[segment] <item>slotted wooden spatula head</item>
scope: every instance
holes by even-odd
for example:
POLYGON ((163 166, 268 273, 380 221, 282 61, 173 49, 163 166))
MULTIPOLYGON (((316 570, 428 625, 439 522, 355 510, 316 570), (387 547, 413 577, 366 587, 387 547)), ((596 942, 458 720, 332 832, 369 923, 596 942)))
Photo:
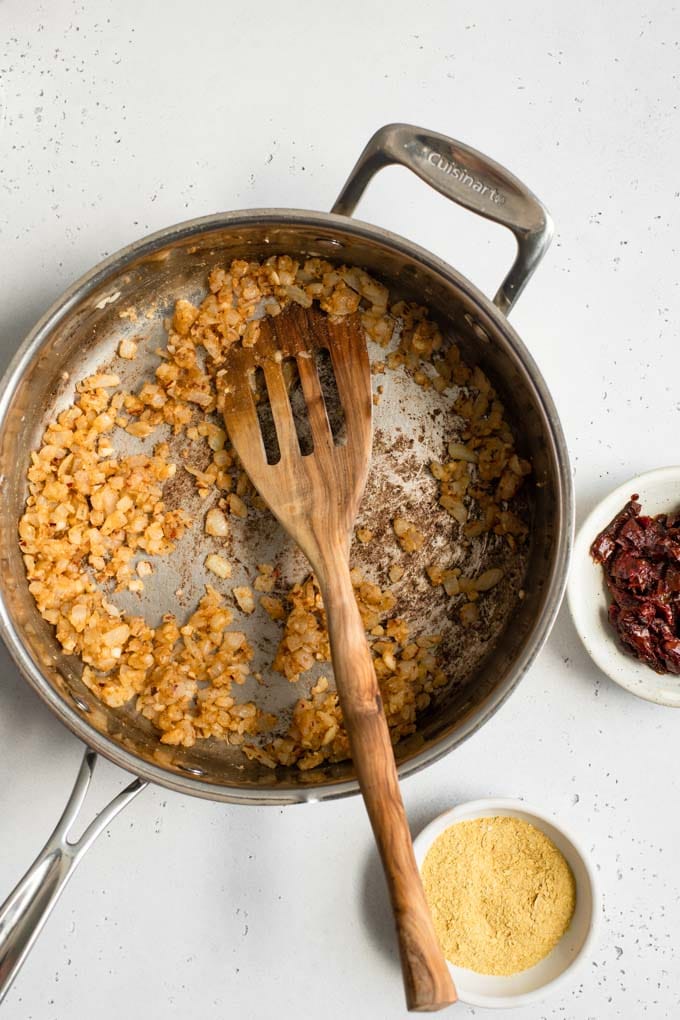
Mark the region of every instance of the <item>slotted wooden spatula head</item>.
POLYGON ((367 477, 372 441, 372 399, 370 366, 360 317, 353 315, 334 321, 320 311, 295 305, 278 316, 262 319, 256 343, 250 347, 235 346, 229 353, 219 400, 230 438, 247 474, 276 517, 299 545, 319 574, 329 546, 340 542, 345 553, 367 477), (283 364, 289 358, 295 359, 302 388, 313 448, 310 454, 302 455, 283 364), (328 350, 344 420, 344 435, 339 443, 333 436, 318 370, 318 351, 328 350), (257 410, 253 379, 258 367, 263 370, 281 458, 275 463, 269 463, 257 410))

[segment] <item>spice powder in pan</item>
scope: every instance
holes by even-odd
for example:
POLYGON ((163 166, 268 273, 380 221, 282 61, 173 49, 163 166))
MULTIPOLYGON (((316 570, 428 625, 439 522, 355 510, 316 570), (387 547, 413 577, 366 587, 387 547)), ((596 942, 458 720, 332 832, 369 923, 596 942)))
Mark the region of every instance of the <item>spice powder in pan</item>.
POLYGON ((486 975, 512 975, 531 967, 548 955, 568 929, 574 911, 576 895, 574 877, 563 855, 544 833, 523 820, 506 816, 497 816, 459 822, 449 827, 437 838, 427 854, 422 869, 423 885, 444 955, 452 964, 486 975))

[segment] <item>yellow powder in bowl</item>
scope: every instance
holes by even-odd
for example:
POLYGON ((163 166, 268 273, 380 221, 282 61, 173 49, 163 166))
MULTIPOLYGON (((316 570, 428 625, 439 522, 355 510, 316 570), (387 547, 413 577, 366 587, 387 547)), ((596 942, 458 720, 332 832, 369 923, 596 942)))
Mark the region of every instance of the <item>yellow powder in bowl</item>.
POLYGON ((513 817, 497 816, 454 823, 437 838, 427 854, 422 869, 423 884, 444 956, 453 964, 485 975, 512 975, 533 966, 550 953, 568 928, 575 908, 576 890, 573 874, 563 855, 545 834, 531 824, 513 817))

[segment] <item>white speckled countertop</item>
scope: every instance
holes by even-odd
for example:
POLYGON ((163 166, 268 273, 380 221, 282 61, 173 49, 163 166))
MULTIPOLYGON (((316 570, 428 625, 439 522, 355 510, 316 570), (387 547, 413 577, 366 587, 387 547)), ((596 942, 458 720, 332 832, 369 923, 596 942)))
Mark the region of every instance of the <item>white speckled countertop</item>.
MULTIPOLYGON (((6 0, 0 6, 0 288, 2 368, 33 322, 68 283, 109 252, 170 222, 226 208, 278 205, 328 209, 368 135, 382 123, 402 119, 448 133, 487 152, 520 176, 548 204, 557 225, 557 241, 511 317, 552 387, 573 455, 579 521, 607 490, 643 470, 678 460, 680 221, 680 14, 668 4, 579 0, 566 4, 394 0, 391 5, 346 0, 342 5, 217 2, 155 4, 148 0, 79 3, 6 0)), ((264 1017, 377 1020, 405 1017, 394 942, 362 803, 356 800, 285 810, 233 808, 149 789, 116 821, 84 860, 6 1001, 2 1015, 19 1020, 264 1017)), ((404 796, 414 830, 456 801, 492 795, 523 797, 567 823, 593 855, 605 895, 600 941, 568 990, 542 1005, 513 1012, 514 1020, 662 1020, 680 1013, 678 713, 638 701, 610 683, 586 658, 564 607, 545 651, 502 711, 457 752, 405 783, 404 796)), ((23 683, 3 650, 0 690, 0 897, 7 893, 37 852, 65 802, 83 750, 23 683)), ((451 206, 402 170, 391 169, 373 184, 359 214, 428 246, 492 292, 512 255, 512 238, 451 206)), ((121 784, 122 773, 102 762, 96 800, 121 784)), ((466 1017, 482 1013, 459 1005, 450 1016, 466 1017)))

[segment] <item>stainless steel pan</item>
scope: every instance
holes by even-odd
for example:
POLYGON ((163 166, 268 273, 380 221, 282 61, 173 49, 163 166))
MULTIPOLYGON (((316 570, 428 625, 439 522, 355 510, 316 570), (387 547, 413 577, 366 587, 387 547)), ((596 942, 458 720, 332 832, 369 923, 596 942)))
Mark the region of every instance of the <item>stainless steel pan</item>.
MULTIPOLYGON (((390 125, 376 132, 361 155, 331 213, 273 209, 223 213, 172 226, 121 250, 73 285, 42 318, 19 349, 3 381, 0 397, 0 632, 23 675, 54 712, 88 746, 76 786, 63 817, 40 856, 0 911, 0 998, 5 993, 48 914, 85 850, 121 808, 151 781, 194 796, 250 804, 283 804, 333 798, 358 792, 350 763, 320 766, 308 773, 282 768, 272 772, 231 749, 207 743, 188 749, 162 747, 149 727, 132 709, 111 709, 98 702, 79 680, 78 664, 61 652, 50 629, 38 614, 27 587, 17 539, 17 523, 26 497, 25 474, 29 454, 39 443, 46 419, 70 399, 74 380, 109 357, 124 330, 139 331, 139 325, 119 315, 126 308, 146 309, 145 331, 162 335, 162 319, 176 297, 200 293, 209 266, 239 257, 261 258, 272 254, 319 255, 364 267, 396 292, 427 305, 450 336, 490 375, 521 435, 522 451, 533 461, 532 538, 522 581, 525 598, 504 603, 496 633, 466 658, 457 654, 458 676, 435 705, 422 715, 418 732, 395 748, 402 778, 446 754, 481 726, 513 690, 545 641, 559 607, 565 585, 573 524, 573 499, 567 451, 555 408, 534 361, 505 318, 550 243, 552 226, 545 208, 514 176, 481 154, 445 136, 406 125, 390 125), (517 239, 517 256, 492 303, 449 265, 400 236, 350 218, 365 188, 378 169, 398 162, 452 201, 511 229, 517 239), (84 797, 98 752, 138 777, 96 817, 76 844, 68 842, 68 833, 84 797)), ((426 405, 400 400, 398 392, 386 411, 388 428, 433 423, 426 405)), ((377 449, 375 472, 390 470, 377 449)))

